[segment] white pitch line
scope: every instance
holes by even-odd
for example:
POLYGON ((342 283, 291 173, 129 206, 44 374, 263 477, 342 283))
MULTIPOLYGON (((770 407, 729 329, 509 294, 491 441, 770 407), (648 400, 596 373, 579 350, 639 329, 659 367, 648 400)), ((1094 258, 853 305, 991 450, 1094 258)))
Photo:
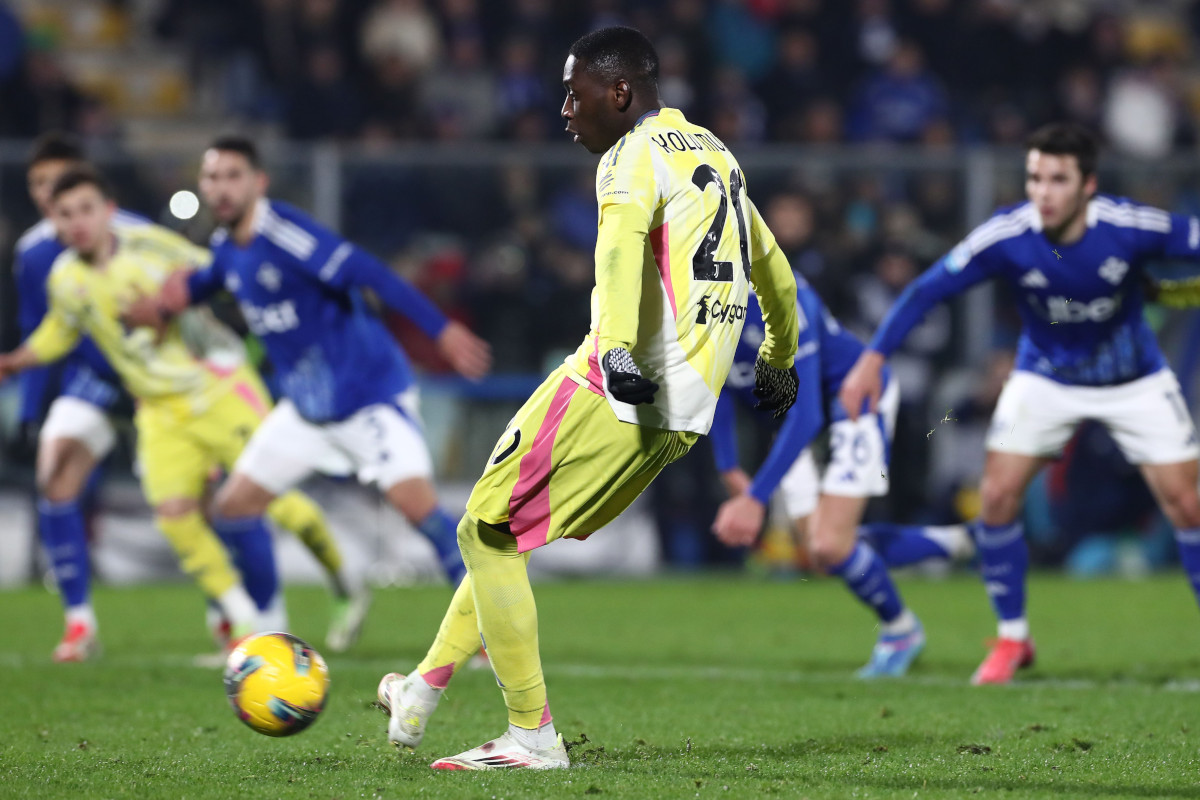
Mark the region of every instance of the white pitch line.
MULTIPOLYGON (((593 664, 547 663, 543 668, 548 676, 599 679, 612 679, 639 682, 667 682, 680 680, 725 681, 731 680, 758 683, 783 683, 805 685, 841 684, 882 687, 913 685, 940 688, 968 688, 967 680, 941 675, 911 675, 903 678, 869 682, 857 681, 851 673, 742 667, 682 665, 678 666, 644 665, 638 666, 593 664)), ((1131 680, 1102 680, 1055 678, 1039 678, 1031 680, 1019 680, 1002 690, 1048 689, 1069 691, 1120 690, 1150 693, 1200 693, 1200 678, 1183 678, 1154 683, 1131 680)), ((147 667, 217 669, 220 663, 214 653, 195 656, 170 655, 129 657, 104 656, 97 665, 125 668, 147 667)), ((362 669, 371 668, 388 671, 404 667, 398 660, 378 658, 369 659, 335 656, 330 659, 333 673, 343 666, 362 669)), ((44 668, 51 665, 48 658, 36 658, 17 653, 0 652, 0 667, 9 669, 44 668)))

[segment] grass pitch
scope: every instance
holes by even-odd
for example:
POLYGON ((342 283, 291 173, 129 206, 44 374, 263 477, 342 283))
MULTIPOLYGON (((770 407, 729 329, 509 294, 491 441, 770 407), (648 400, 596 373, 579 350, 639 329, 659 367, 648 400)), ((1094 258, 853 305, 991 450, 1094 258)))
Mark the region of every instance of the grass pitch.
MULTIPOLYGON (((268 739, 239 724, 225 701, 218 671, 191 666, 192 656, 210 650, 197 591, 182 585, 99 591, 96 600, 106 652, 101 661, 82 665, 51 665, 48 656, 61 630, 57 600, 39 589, 0 594, 0 797, 27 798, 697 798, 790 797, 951 798, 979 795, 1014 797, 1200 797, 1200 617, 1181 574, 1140 582, 1078 582, 1039 576, 1031 584, 1031 616, 1040 662, 1014 687, 975 689, 966 685, 993 625, 981 585, 969 575, 942 582, 903 581, 901 590, 927 627, 928 648, 908 679, 867 684, 851 678, 875 638, 871 618, 835 581, 772 582, 728 576, 637 582, 574 582, 537 585, 543 655, 556 725, 575 745, 571 770, 543 773, 436 773, 426 767, 432 759, 480 744, 506 728, 502 700, 490 672, 462 671, 450 687, 417 754, 399 755, 386 741, 384 716, 371 705, 382 673, 410 669, 424 652, 450 596, 446 588, 379 590, 363 639, 349 655, 328 657, 332 676, 331 702, 311 729, 291 739, 268 739)), ((322 649, 327 598, 319 589, 299 588, 288 592, 294 631, 322 649)))

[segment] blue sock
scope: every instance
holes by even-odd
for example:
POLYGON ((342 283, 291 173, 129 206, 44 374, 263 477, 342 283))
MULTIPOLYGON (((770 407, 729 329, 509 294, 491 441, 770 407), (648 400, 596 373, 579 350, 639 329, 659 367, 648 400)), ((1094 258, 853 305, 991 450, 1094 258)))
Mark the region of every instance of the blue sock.
POLYGON ((241 574, 244 586, 260 611, 265 610, 279 589, 279 582, 271 536, 261 517, 247 517, 235 519, 219 518, 212 520, 213 527, 230 552, 233 561, 241 574))
POLYGON ((38 501, 39 529, 42 541, 52 565, 65 608, 89 603, 90 571, 84 517, 77 501, 57 503, 42 499, 38 501))
POLYGON ((1175 537, 1181 561, 1185 572, 1191 584, 1196 597, 1200 602, 1200 528, 1176 530, 1175 537))
POLYGON ((906 566, 930 559, 946 559, 950 557, 948 550, 941 544, 925 535, 926 527, 919 525, 908 525, 889 523, 870 523, 859 527, 858 534, 861 540, 869 544, 879 555, 888 567, 897 567, 906 566))
POLYGON ((1029 552, 1024 537, 1023 522, 1017 521, 1007 525, 993 526, 978 523, 972 527, 986 589, 998 619, 1002 621, 1023 619, 1025 615, 1026 574, 1028 570, 1029 552))
POLYGON ((904 610, 903 603, 883 561, 869 544, 859 540, 852 552, 846 560, 830 569, 829 573, 841 577, 851 591, 876 612, 882 622, 886 623, 894 621, 904 610))
POLYGON ((457 525, 447 513, 440 508, 436 508, 416 527, 430 541, 437 553, 441 565, 452 585, 457 586, 466 574, 466 570, 458 544, 457 525))

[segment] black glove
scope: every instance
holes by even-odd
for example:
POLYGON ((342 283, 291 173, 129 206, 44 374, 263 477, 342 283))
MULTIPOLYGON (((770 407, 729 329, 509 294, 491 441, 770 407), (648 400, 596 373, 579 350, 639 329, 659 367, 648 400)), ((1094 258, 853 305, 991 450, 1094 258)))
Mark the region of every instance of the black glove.
POLYGON ((798 390, 798 379, 793 369, 781 369, 772 366, 759 355, 755 365, 755 384, 754 395, 761 399, 754 408, 773 411, 774 419, 782 418, 795 402, 798 390))
POLYGON ((660 386, 643 376, 628 351, 623 348, 614 348, 606 353, 601 361, 607 380, 608 390, 616 400, 630 404, 653 403, 653 396, 660 386))

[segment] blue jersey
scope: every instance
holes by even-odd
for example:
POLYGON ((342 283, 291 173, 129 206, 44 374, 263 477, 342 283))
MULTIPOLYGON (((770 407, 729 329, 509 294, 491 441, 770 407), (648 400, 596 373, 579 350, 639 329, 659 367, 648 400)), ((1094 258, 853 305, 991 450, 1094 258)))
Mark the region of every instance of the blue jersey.
POLYGON ((436 337, 447 323, 443 315, 421 294, 390 272, 386 266, 288 204, 262 199, 254 210, 254 237, 242 247, 221 229, 212 238, 213 264, 191 275, 189 286, 194 303, 225 287, 236 297, 249 328, 261 341, 276 372, 280 393, 290 399, 304 418, 319 423, 343 420, 366 406, 391 402, 412 383, 412 372, 407 358, 379 318, 367 309, 360 288, 372 288, 385 305, 410 317, 431 337, 436 337))
MULTIPOLYGON (((750 492, 764 504, 802 451, 827 424, 847 417, 837 398, 841 384, 865 348, 862 342, 844 328, 831 314, 815 291, 801 276, 796 275, 799 330, 795 363, 799 386, 796 402, 788 412, 767 458, 756 473, 750 492)), ((762 314, 754 294, 749 297, 744 324, 731 369, 720 397, 710 434, 718 470, 725 471, 737 465, 736 443, 734 436, 733 402, 735 397, 754 406, 755 364, 764 333, 762 314)), ((771 419, 769 414, 760 414, 759 419, 766 425, 771 419)))
POLYGON ((908 333, 934 305, 986 279, 1000 276, 1010 283, 1018 299, 1022 325, 1015 368, 1035 373, 1067 385, 1107 386, 1125 383, 1162 369, 1166 364, 1154 335, 1144 319, 1140 277, 1146 263, 1157 258, 1200 258, 1200 221, 1112 196, 1096 195, 1086 209, 1087 226, 1083 238, 1071 244, 1055 244, 1044 236, 1036 207, 1028 203, 1000 210, 912 283, 890 311, 870 345, 886 357, 896 349, 908 333))
MULTIPOLYGON (((20 422, 31 422, 39 419, 51 400, 50 391, 56 383, 61 394, 76 397, 105 409, 111 408, 120 395, 118 377, 93 342, 84 336, 73 352, 62 361, 54 365, 26 371, 21 375, 21 397, 20 422)), ((67 248, 58 238, 51 220, 44 219, 25 232, 17 242, 14 268, 18 303, 18 322, 23 339, 38 327, 48 310, 46 285, 53 262, 67 248)), ((147 218, 119 209, 114 218, 114 226, 133 226, 149 224, 147 218)))

